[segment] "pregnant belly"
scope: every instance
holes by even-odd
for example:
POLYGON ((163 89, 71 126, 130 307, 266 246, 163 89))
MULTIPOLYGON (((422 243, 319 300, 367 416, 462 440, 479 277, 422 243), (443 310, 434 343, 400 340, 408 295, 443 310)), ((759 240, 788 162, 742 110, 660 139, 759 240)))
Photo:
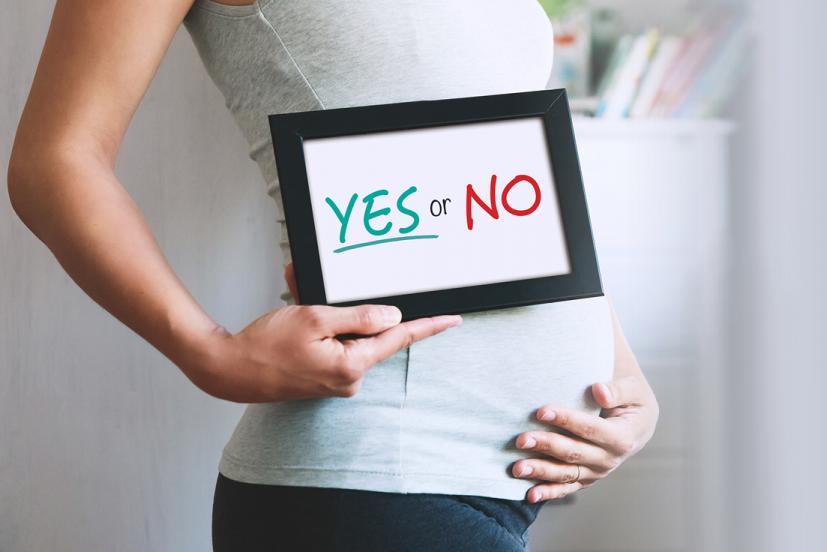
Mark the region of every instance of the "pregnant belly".
POLYGON ((514 439, 518 433, 535 428, 546 428, 533 420, 534 411, 542 405, 553 404, 597 413, 599 409, 591 399, 589 387, 594 382, 611 379, 613 368, 613 339, 609 307, 605 297, 593 298, 465 315, 463 325, 411 347, 404 412, 406 425, 403 437, 403 464, 411 471, 425 471, 437 461, 453 470, 479 477, 501 477, 510 463, 525 455, 514 448, 514 439), (447 458, 443 450, 451 450, 447 458))
POLYGON ((597 412, 598 408, 589 398, 590 383, 611 379, 613 368, 613 339, 609 308, 605 297, 578 300, 464 315, 464 324, 417 344, 371 369, 360 391, 355 397, 250 405, 224 452, 235 462, 249 466, 251 480, 291 484, 290 470, 312 473, 330 472, 338 475, 321 485, 415 492, 439 492, 520 498, 530 484, 509 476, 509 465, 526 454, 514 449, 514 438, 522 431, 543 427, 532 419, 535 409, 548 403, 597 412), (281 479, 264 477, 264 472, 278 475, 281 479), (359 474, 371 474, 360 483, 359 474), (261 469, 261 478, 252 472, 261 469))

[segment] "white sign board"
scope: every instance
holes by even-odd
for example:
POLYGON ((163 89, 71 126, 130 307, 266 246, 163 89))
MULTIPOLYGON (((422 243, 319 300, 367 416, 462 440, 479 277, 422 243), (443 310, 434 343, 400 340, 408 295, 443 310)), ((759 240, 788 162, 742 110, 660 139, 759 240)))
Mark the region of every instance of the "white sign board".
POLYGON ((303 147, 313 215, 327 300, 332 303, 566 274, 571 271, 542 120, 539 116, 515 119, 331 137, 304 139, 303 147))

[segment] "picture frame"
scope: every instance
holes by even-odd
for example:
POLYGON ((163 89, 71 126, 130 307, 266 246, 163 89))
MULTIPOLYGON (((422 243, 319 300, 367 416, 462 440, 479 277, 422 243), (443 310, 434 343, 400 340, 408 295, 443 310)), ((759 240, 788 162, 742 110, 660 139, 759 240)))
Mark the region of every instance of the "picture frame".
POLYGON ((455 314, 601 296, 603 292, 591 228, 570 110, 565 90, 540 90, 528 92, 341 108, 268 115, 298 293, 297 303, 348 306, 369 303, 395 305, 402 311, 404 320, 441 314, 455 314), (352 300, 328 301, 304 149, 306 142, 313 139, 355 136, 404 130, 427 129, 496 121, 519 120, 526 118, 541 118, 570 270, 561 274, 362 298, 352 300))

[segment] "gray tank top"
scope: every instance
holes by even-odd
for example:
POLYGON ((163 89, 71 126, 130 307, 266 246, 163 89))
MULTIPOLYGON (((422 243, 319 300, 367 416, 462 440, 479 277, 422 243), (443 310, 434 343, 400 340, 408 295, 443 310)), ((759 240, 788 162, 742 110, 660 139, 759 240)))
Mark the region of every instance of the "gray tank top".
MULTIPOLYGON (((464 324, 402 351, 371 369, 355 397, 276 402, 248 406, 223 452, 218 469, 228 478, 251 483, 347 488, 406 493, 466 494, 521 499, 532 483, 511 477, 509 465, 526 454, 513 447, 518 433, 544 427, 532 420, 534 409, 549 403, 597 412, 587 390, 592 382, 611 379, 613 369, 613 341, 610 314, 605 297, 586 299, 464 315, 464 324)), ((551 69, 553 46, 551 25, 536 0, 261 0, 247 6, 226 6, 211 0, 196 0, 184 21, 208 72, 248 142, 251 159, 258 164, 282 225, 281 248, 285 265, 291 259, 267 117, 275 113, 544 89, 551 69)))

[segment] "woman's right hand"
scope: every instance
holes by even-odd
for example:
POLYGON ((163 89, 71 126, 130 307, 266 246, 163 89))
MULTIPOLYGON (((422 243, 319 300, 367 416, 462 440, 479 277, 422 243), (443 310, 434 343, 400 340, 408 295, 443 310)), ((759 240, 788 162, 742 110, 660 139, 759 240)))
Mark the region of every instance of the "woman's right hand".
POLYGON ((235 335, 221 330, 208 345, 207 365, 184 370, 201 389, 214 396, 237 402, 251 403, 333 396, 350 397, 357 392, 367 371, 374 365, 419 340, 436 334, 461 323, 461 316, 438 316, 401 323, 401 313, 397 307, 378 305, 363 305, 351 307, 309 306, 290 305, 261 316, 235 335), (367 336, 354 339, 344 339, 336 337, 343 334, 358 334, 367 336))

